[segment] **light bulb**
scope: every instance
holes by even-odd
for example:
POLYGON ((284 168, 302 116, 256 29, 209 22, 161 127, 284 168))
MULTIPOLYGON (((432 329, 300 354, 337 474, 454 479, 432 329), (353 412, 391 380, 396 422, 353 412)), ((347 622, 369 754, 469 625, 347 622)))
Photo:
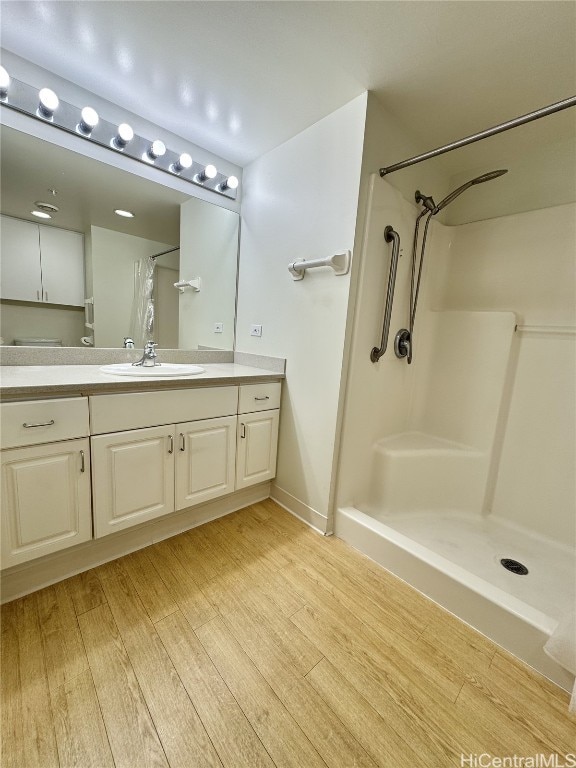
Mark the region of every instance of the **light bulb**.
POLYGON ((46 219, 52 219, 51 215, 45 212, 36 210, 32 210, 34 211, 31 211, 31 214, 39 218, 46 219))
POLYGON ((215 166, 209 163, 202 172, 198 174, 196 178, 199 182, 203 182, 207 180, 215 178, 218 172, 215 166))
POLYGON ((193 165, 193 160, 190 154, 184 153, 180 155, 178 160, 172 165, 171 170, 176 173, 180 173, 181 171, 189 169, 193 165))
POLYGON ((0 97, 6 97, 10 83, 10 77, 6 69, 2 66, 0 66, 0 97))
POLYGON ((166 147, 164 143, 160 140, 155 140, 151 145, 148 150, 148 154, 152 160, 162 156, 166 153, 166 147))
POLYGON ((78 127, 82 133, 89 135, 98 124, 99 120, 99 117, 96 111, 90 107, 84 107, 81 112, 81 120, 78 127))
POLYGON ((239 182, 238 178, 234 176, 229 176, 220 186, 221 190, 229 189, 234 190, 238 188, 239 182))
POLYGON ((115 209, 114 212, 116 215, 127 218, 133 218, 135 214, 130 211, 121 209, 115 209))
POLYGON ((116 136, 113 141, 116 147, 120 148, 124 148, 134 137, 134 132, 131 126, 126 123, 121 123, 118 127, 116 136))
POLYGON ((39 91, 39 110, 40 115, 46 118, 52 118, 54 111, 59 107, 59 100, 55 92, 48 88, 44 88, 39 91))

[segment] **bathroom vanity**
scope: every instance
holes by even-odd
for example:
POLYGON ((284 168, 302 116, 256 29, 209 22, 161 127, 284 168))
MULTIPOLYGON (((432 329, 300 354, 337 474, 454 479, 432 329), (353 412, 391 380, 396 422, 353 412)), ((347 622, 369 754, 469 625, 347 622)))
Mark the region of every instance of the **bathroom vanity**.
POLYGON ((122 380, 102 374, 96 366, 65 366, 4 368, 1 446, 2 477, 1 558, 2 570, 27 563, 82 544, 86 561, 107 559, 107 552, 128 551, 244 505, 247 501, 236 493, 254 487, 261 499, 268 495, 267 483, 275 476, 281 386, 281 374, 234 364, 208 365, 204 374, 195 378, 161 380, 122 380), (226 496, 229 504, 221 509, 205 505, 226 496), (160 522, 179 515, 178 520, 159 528, 160 522), (39 370, 51 381, 41 384, 39 370), (118 543, 107 548, 103 538, 118 543))

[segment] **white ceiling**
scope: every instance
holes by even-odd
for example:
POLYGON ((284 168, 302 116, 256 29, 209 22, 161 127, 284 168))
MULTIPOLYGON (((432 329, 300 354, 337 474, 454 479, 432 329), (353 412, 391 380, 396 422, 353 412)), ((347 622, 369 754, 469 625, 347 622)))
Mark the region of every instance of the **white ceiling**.
MULTIPOLYGON (((474 1, 305 1, 138 1, 78 2, 5 0, 1 2, 2 28, 0 43, 5 48, 241 166, 283 142, 367 89, 374 91, 417 142, 421 152, 569 96, 576 92, 576 6, 575 2, 474 1)), ((558 121, 560 141, 567 139, 575 121, 558 121)), ((383 147, 382 165, 404 158, 387 157, 383 147)), ((446 155, 447 170, 457 172, 446 155)))

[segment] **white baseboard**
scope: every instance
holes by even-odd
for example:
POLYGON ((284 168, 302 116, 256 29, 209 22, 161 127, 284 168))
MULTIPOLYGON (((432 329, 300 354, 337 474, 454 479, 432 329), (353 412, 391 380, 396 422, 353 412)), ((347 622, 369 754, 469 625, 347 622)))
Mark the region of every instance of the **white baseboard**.
POLYGON ((1 602, 5 603, 117 558, 238 510, 270 497, 270 483, 265 483, 240 490, 226 496, 140 525, 105 537, 87 542, 7 569, 2 572, 1 602))
POLYGON ((326 535, 328 524, 328 519, 315 510, 280 487, 273 483, 270 490, 270 497, 290 513, 324 535, 326 535))

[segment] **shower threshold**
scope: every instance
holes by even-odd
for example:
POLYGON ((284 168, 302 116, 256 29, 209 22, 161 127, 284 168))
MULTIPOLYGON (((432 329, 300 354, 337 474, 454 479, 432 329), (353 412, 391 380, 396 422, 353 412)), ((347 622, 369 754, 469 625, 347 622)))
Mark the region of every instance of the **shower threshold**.
POLYGON ((368 515, 353 506, 337 509, 335 521, 335 534, 350 544, 567 690, 572 688, 573 678, 543 652, 543 645, 554 630, 563 611, 573 601, 575 558, 569 549, 494 518, 458 512, 419 512, 391 515, 368 515), (499 561, 504 558, 517 560, 529 567, 527 576, 506 571, 499 561))

